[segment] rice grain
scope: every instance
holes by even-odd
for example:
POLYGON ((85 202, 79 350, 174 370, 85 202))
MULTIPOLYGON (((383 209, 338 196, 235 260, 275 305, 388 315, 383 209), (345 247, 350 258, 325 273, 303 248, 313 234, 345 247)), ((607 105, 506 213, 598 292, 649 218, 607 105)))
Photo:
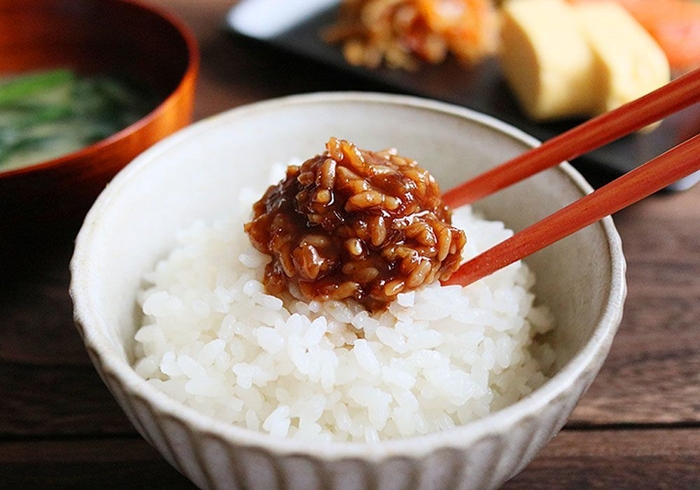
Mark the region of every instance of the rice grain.
MULTIPOLYGON (((262 279, 268 259, 252 247, 242 229, 256 194, 243 191, 239 214, 212 224, 197 223, 178 234, 178 246, 145 275, 145 285, 138 295, 144 322, 135 335, 135 370, 153 385, 180 402, 223 421, 282 437, 344 441, 373 441, 414 436, 463 424, 517 401, 543 383, 553 359, 551 347, 536 341, 535 336, 551 329, 554 323, 546 307, 536 305, 532 287, 535 279, 525 264, 519 262, 465 288, 432 283, 402 294, 403 284, 386 284, 387 293, 397 298, 386 310, 371 313, 355 302, 306 300, 292 296, 282 299, 265 293, 262 279)), ((466 207, 453 211, 453 225, 465 231, 469 239, 463 253, 465 259, 513 234, 500 223, 485 220, 466 207)), ((421 225, 411 231, 442 255, 449 246, 445 233, 429 236, 421 225)), ((329 186, 341 170, 329 167, 321 175, 329 186)), ((380 223, 368 230, 374 241, 383 238, 380 223)), ((372 274, 360 264, 354 274, 372 274)), ((356 245, 350 241, 345 246, 352 250, 356 245)))

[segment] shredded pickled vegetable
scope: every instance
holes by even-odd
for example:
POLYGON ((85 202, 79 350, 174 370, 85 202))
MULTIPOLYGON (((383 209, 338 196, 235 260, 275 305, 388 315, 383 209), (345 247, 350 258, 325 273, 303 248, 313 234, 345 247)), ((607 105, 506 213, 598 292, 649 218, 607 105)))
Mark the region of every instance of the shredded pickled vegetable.
POLYGON ((442 63, 450 54, 467 65, 471 65, 494 53, 497 43, 497 19, 494 4, 489 0, 344 0, 340 7, 337 22, 325 32, 327 42, 341 43, 345 59, 353 65, 375 68, 383 64, 389 67, 411 70, 418 68, 421 61, 433 64, 442 63))

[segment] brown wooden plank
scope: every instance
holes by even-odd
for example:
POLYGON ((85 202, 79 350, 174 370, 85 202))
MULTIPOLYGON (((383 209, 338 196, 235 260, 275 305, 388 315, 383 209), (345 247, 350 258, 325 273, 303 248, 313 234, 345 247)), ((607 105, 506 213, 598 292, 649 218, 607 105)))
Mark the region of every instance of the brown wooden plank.
MULTIPOLYGON (((700 487, 700 431, 683 429, 667 430, 562 431, 526 469, 505 485, 503 489, 602 488, 630 489, 649 488, 690 489, 700 487)), ((113 488, 188 489, 194 487, 172 468, 141 438, 124 439, 101 439, 46 441, 41 440, 0 443, 0 480, 5 488, 113 488)))
POLYGON ((0 418, 0 440, 4 437, 39 437, 111 434, 135 434, 135 430, 117 404, 95 371, 89 366, 81 367, 49 366, 9 368, 4 366, 0 368, 0 418))
POLYGON ((32 489, 72 489, 85 488, 114 489, 194 489, 194 485, 166 462, 150 445, 140 438, 122 439, 52 440, 37 440, 0 443, 0 483, 1 488, 32 489))
POLYGON ((135 434, 134 430, 102 382, 90 361, 72 319, 72 305, 68 292, 69 277, 68 264, 72 254, 73 238, 77 224, 64 229, 23 237, 16 242, 12 250, 4 249, 12 258, 2 262, 3 279, 0 283, 0 401, 0 437, 39 436, 93 434, 135 434))
MULTIPOLYGON (((681 314, 668 322, 654 325, 665 325, 670 331, 662 332, 657 328, 646 333, 625 331, 633 326, 627 317, 614 343, 610 354, 604 366, 588 392, 582 399, 568 422, 575 425, 620 424, 698 423, 700 419, 700 341, 698 333, 682 326, 687 318, 681 314)), ((661 315, 670 315, 670 311, 659 308, 655 311, 661 315)), ((652 311, 646 316, 655 316, 652 311)))
POLYGON ((529 489, 561 489, 565 488, 606 489, 696 489, 700 487, 700 430, 667 430, 563 431, 547 445, 537 458, 522 472, 504 486, 504 490, 529 489))
POLYGON ((0 361, 3 365, 18 363, 45 365, 85 365, 89 363, 81 341, 75 329, 72 318, 72 304, 68 293, 69 275, 68 265, 72 254, 74 237, 78 225, 74 223, 62 229, 44 230, 13 237, 10 242, 0 238, 0 324, 1 339, 0 344, 0 361))
POLYGON ((700 318, 700 239, 700 189, 695 188, 682 194, 653 196, 615 217, 628 261, 628 280, 629 290, 623 321, 608 358, 601 372, 572 415, 570 425, 621 424, 699 423, 700 418, 700 330, 697 323, 700 318))

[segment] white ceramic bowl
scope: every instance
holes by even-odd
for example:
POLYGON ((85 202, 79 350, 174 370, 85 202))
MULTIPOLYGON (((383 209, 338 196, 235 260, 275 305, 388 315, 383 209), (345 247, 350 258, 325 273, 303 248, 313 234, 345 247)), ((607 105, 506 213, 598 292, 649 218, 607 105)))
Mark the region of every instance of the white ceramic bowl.
MULTIPOLYGON (((535 140, 498 121, 462 108, 416 98, 375 94, 339 93, 296 96, 242 107, 195 124, 156 144, 123 169, 96 201, 79 234, 71 267, 76 322, 98 372, 139 431, 175 466, 201 488, 434 488, 494 488, 519 472, 558 431, 601 367, 620 321, 625 293, 625 265, 619 237, 609 217, 532 256, 528 261, 538 277, 537 296, 556 314, 557 326, 549 338, 556 351, 555 375, 535 392, 515 404, 472 423, 445 432, 369 445, 361 443, 308 443, 278 438, 216 421, 182 405, 145 383, 130 366, 133 337, 138 319, 135 295, 143 274, 174 245, 175 231, 200 218, 211 220, 226 214, 241 186, 264 185, 269 165, 295 157, 306 158, 321 152, 329 135, 344 138, 370 150, 391 147, 423 163, 446 189, 537 144, 535 140)), ((483 200, 475 205, 491 219, 503 220, 510 228, 522 229, 592 190, 569 164, 562 164, 483 200)))

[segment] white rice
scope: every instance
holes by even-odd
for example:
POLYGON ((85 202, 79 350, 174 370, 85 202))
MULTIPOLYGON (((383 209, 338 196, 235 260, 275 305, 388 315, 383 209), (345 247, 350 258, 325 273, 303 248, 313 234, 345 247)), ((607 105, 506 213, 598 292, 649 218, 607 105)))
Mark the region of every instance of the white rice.
MULTIPOLYGON (((551 318, 545 307, 534 305, 533 276, 524 263, 516 263, 468 287, 431 285, 399 296, 387 311, 371 315, 358 305, 335 302, 286 302, 265 293, 261 280, 267 257, 254 249, 242 229, 258 193, 241 192, 240 214, 211 224, 199 222, 178 234, 178 246, 145 277, 147 283, 138 298, 144 312, 143 325, 135 335, 136 371, 153 385, 185 404, 222 421, 284 437, 346 441, 373 441, 424 434, 466 423, 519 400, 544 382, 554 356, 548 345, 534 343, 534 336, 552 328, 551 318)), ((502 223, 484 220, 465 207, 454 211, 453 224, 465 230, 468 241, 463 253, 467 259, 513 234, 502 223)))

